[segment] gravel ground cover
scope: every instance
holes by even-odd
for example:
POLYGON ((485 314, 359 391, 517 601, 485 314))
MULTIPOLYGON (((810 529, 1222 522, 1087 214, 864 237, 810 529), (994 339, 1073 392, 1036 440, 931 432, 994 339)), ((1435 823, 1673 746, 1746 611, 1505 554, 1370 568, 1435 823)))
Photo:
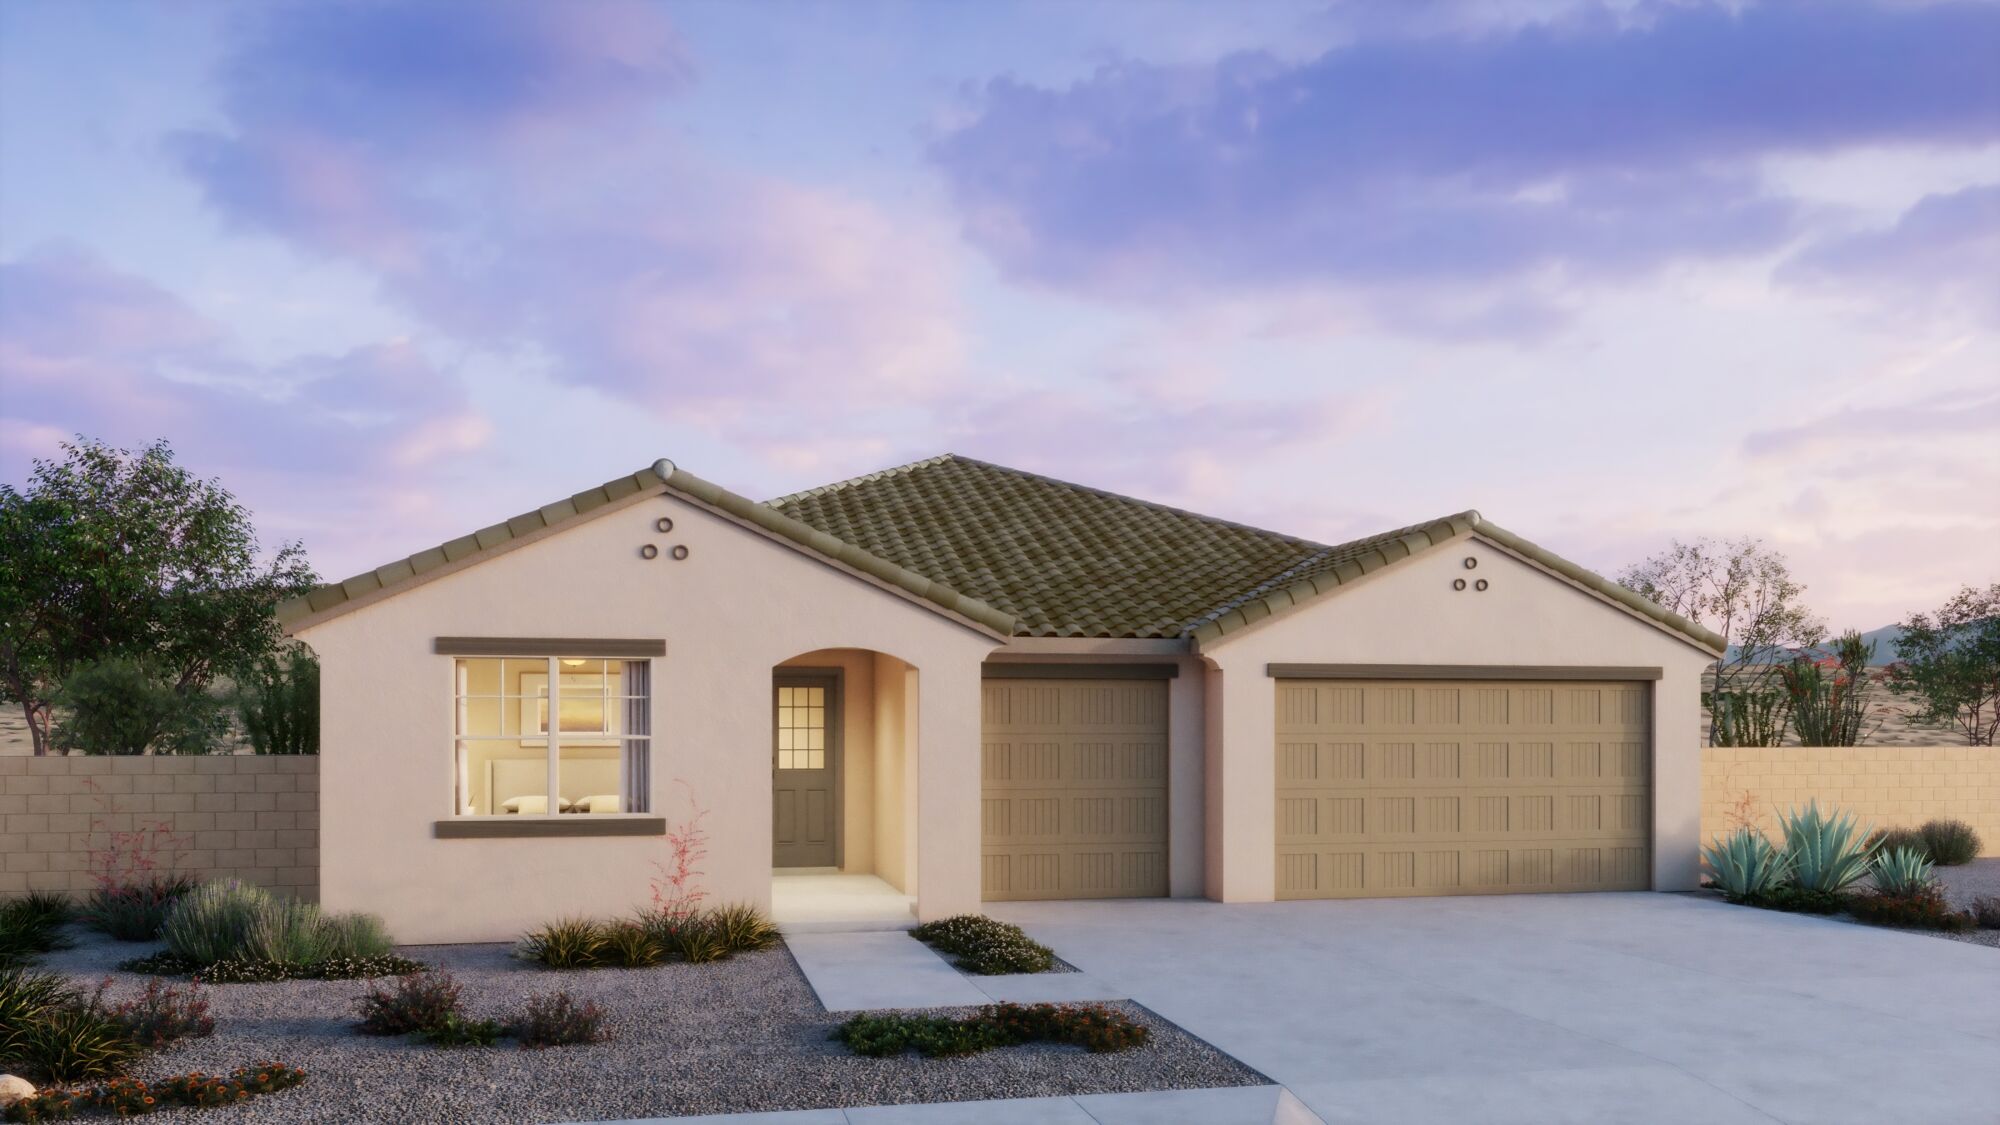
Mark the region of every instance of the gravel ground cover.
MULTIPOLYGON (((399 951, 457 976, 472 1016, 506 1019, 532 994, 561 989, 606 1008, 612 1043, 529 1052, 507 1042, 496 1048, 443 1049, 356 1034, 352 1005, 369 981, 302 981, 208 987, 217 1028, 213 1038, 183 1042, 147 1058, 136 1075, 150 1079, 193 1070, 226 1071, 247 1062, 271 1057, 308 1070, 305 1086, 228 1108, 156 1114, 148 1120, 276 1123, 543 1122, 1248 1085, 1267 1080, 1136 1004, 1114 1004, 1152 1030, 1149 1046, 1105 1056, 1039 1043, 961 1059, 871 1059, 854 1056, 826 1037, 840 1021, 823 1011, 786 949, 740 955, 714 964, 556 972, 514 961, 504 945, 410 947, 399 951)), ((74 975, 87 985, 111 974, 116 995, 139 988, 145 977, 114 971, 117 962, 155 949, 78 933, 79 946, 42 957, 42 966, 74 975)))
POLYGON ((1937 878, 1944 885, 1948 899, 1958 908, 1968 908, 1974 899, 1981 896, 2000 897, 2000 858, 1981 858, 1959 866, 1934 868, 1937 878))
MULTIPOLYGON (((1948 901, 1960 910, 1970 908, 1974 899, 1982 896, 2000 897, 2000 858, 1982 858, 1963 865, 1935 868, 1935 874, 1944 887, 1948 901)), ((1937 934, 1948 939, 2000 949, 2000 929, 1982 929, 1962 934, 1937 934)))

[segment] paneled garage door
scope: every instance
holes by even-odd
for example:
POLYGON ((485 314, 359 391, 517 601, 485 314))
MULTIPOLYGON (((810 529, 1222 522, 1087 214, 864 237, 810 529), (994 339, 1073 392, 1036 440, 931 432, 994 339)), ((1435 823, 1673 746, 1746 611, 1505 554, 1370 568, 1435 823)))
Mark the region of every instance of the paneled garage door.
POLYGON ((1277 686, 1277 898, 1289 899, 1647 889, 1649 885, 1650 779, 1648 686, 1642 683, 1453 681, 1281 680, 1277 686))
POLYGON ((1005 900, 1164 896, 1167 892, 1167 690, 1163 681, 1033 680, 992 679, 983 684, 982 890, 985 900, 1005 900))

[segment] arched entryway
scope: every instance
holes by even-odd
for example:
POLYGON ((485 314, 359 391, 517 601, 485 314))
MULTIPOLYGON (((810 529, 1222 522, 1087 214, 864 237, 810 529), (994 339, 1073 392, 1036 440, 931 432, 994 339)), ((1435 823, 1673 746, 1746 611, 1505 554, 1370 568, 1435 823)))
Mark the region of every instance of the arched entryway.
POLYGON ((915 895, 915 744, 916 668, 892 655, 865 649, 836 648, 799 654, 774 666, 771 675, 772 909, 779 924, 797 928, 907 925, 913 920, 915 895))

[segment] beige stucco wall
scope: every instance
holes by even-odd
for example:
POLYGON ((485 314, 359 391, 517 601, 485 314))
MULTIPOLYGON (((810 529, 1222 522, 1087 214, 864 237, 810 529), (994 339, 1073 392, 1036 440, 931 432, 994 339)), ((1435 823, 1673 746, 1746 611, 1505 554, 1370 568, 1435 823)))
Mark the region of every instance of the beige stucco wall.
POLYGON ((401 941, 504 940, 541 921, 572 913, 619 914, 647 899, 653 862, 665 851, 658 837, 436 840, 432 826, 452 808, 452 660, 431 652, 435 636, 665 638, 666 654, 653 665, 653 810, 679 822, 691 815, 687 792, 709 810, 705 884, 715 898, 769 905, 771 860, 770 670, 790 658, 826 649, 865 649, 892 655, 916 669, 905 752, 917 760, 919 914, 928 918, 978 906, 979 668, 994 639, 679 498, 649 493, 474 566, 307 628, 301 633, 322 659, 322 900, 332 907, 380 912, 401 941), (676 521, 669 535, 653 530, 661 515, 676 521), (644 543, 662 548, 653 561, 638 556, 644 543), (671 559, 674 545, 689 547, 687 560, 671 559))
POLYGON ((108 848, 111 834, 152 830, 162 868, 203 878, 239 878, 310 901, 318 895, 318 757, 213 755, 209 756, 59 757, 0 757, 0 899, 39 889, 80 895, 92 889, 91 856, 108 848))
POLYGON ((1735 827, 1739 804, 1764 831, 1775 833, 1778 813, 1815 801, 1823 808, 1834 807, 1851 812, 1871 827, 1914 827, 1932 818, 1957 818, 1972 824, 1981 836, 1984 856, 2000 856, 2000 748, 1959 746, 1915 747, 1832 747, 1702 748, 1703 772, 1701 815, 1702 838, 1706 841, 1735 827))
POLYGON ((1271 618, 1203 647, 1211 667, 1208 854, 1209 896, 1226 901, 1270 901, 1274 896, 1275 688, 1265 669, 1271 663, 1633 666, 1663 669, 1654 691, 1654 886, 1665 891, 1697 886, 1700 802, 1699 675, 1711 658, 1699 649, 1475 537, 1425 553, 1283 615, 1271 618), (1453 591, 1454 578, 1488 579, 1490 589, 1453 591), (1479 560, 1475 572, 1462 567, 1467 555, 1479 560))
POLYGON ((874 775, 875 836, 873 850, 876 874, 906 894, 915 894, 914 832, 907 830, 917 823, 915 804, 915 756, 907 751, 909 732, 915 728, 916 671, 894 657, 876 652, 873 657, 874 708, 877 745, 874 775))

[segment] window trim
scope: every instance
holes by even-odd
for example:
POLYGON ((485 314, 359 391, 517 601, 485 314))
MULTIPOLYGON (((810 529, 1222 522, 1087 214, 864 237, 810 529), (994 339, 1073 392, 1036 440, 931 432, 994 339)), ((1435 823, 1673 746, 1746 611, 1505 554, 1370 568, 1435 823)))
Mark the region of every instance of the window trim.
POLYGON ((592 814, 552 816, 511 816, 479 815, 436 820, 433 826, 434 837, 440 839, 592 837, 663 836, 666 830, 665 817, 653 814, 592 814))
POLYGON ((639 659, 663 657, 665 653, 665 639, 510 637, 462 637, 440 636, 433 639, 434 654, 459 657, 558 657, 609 659, 639 659))
MULTIPOLYGON (((449 721, 450 823, 537 823, 564 824, 588 819, 603 822, 659 819, 650 810, 630 811, 638 796, 650 807, 651 794, 627 794, 625 748, 627 741, 644 740, 648 763, 652 756, 653 740, 651 711, 655 696, 652 657, 606 657, 565 650, 552 653, 454 653, 446 663, 451 707, 449 721), (616 737, 565 737, 557 720, 550 731, 521 729, 513 737, 504 734, 508 702, 533 698, 519 693, 509 694, 503 678, 498 696, 502 733, 488 737, 464 733, 466 700, 476 698, 462 689, 461 667, 468 658, 501 660, 504 677, 505 661, 542 662, 551 691, 546 704, 552 721, 560 714, 562 660, 580 658, 646 664, 646 734, 635 735, 621 728, 616 737), (484 813, 460 811, 470 800, 471 781, 461 769, 469 743, 518 743, 523 746, 539 747, 544 758, 546 808, 552 810, 541 814, 504 814, 493 808, 484 813), (619 813, 567 814, 560 812, 562 745, 601 746, 608 744, 617 748, 619 813)), ((578 831, 439 833, 439 838, 475 836, 590 835, 632 835, 655 834, 638 831, 578 831)), ((607 700, 622 709, 627 699, 621 685, 613 692, 609 672, 605 672, 607 700)), ((453 638, 437 638, 435 646, 441 649, 453 638)), ((664 641, 631 643, 658 644, 663 653, 664 641)), ((612 721, 611 711, 606 711, 607 726, 612 721)), ((523 641, 527 644, 554 643, 544 641, 523 641)), ((480 644, 505 642, 481 640, 480 644)))

